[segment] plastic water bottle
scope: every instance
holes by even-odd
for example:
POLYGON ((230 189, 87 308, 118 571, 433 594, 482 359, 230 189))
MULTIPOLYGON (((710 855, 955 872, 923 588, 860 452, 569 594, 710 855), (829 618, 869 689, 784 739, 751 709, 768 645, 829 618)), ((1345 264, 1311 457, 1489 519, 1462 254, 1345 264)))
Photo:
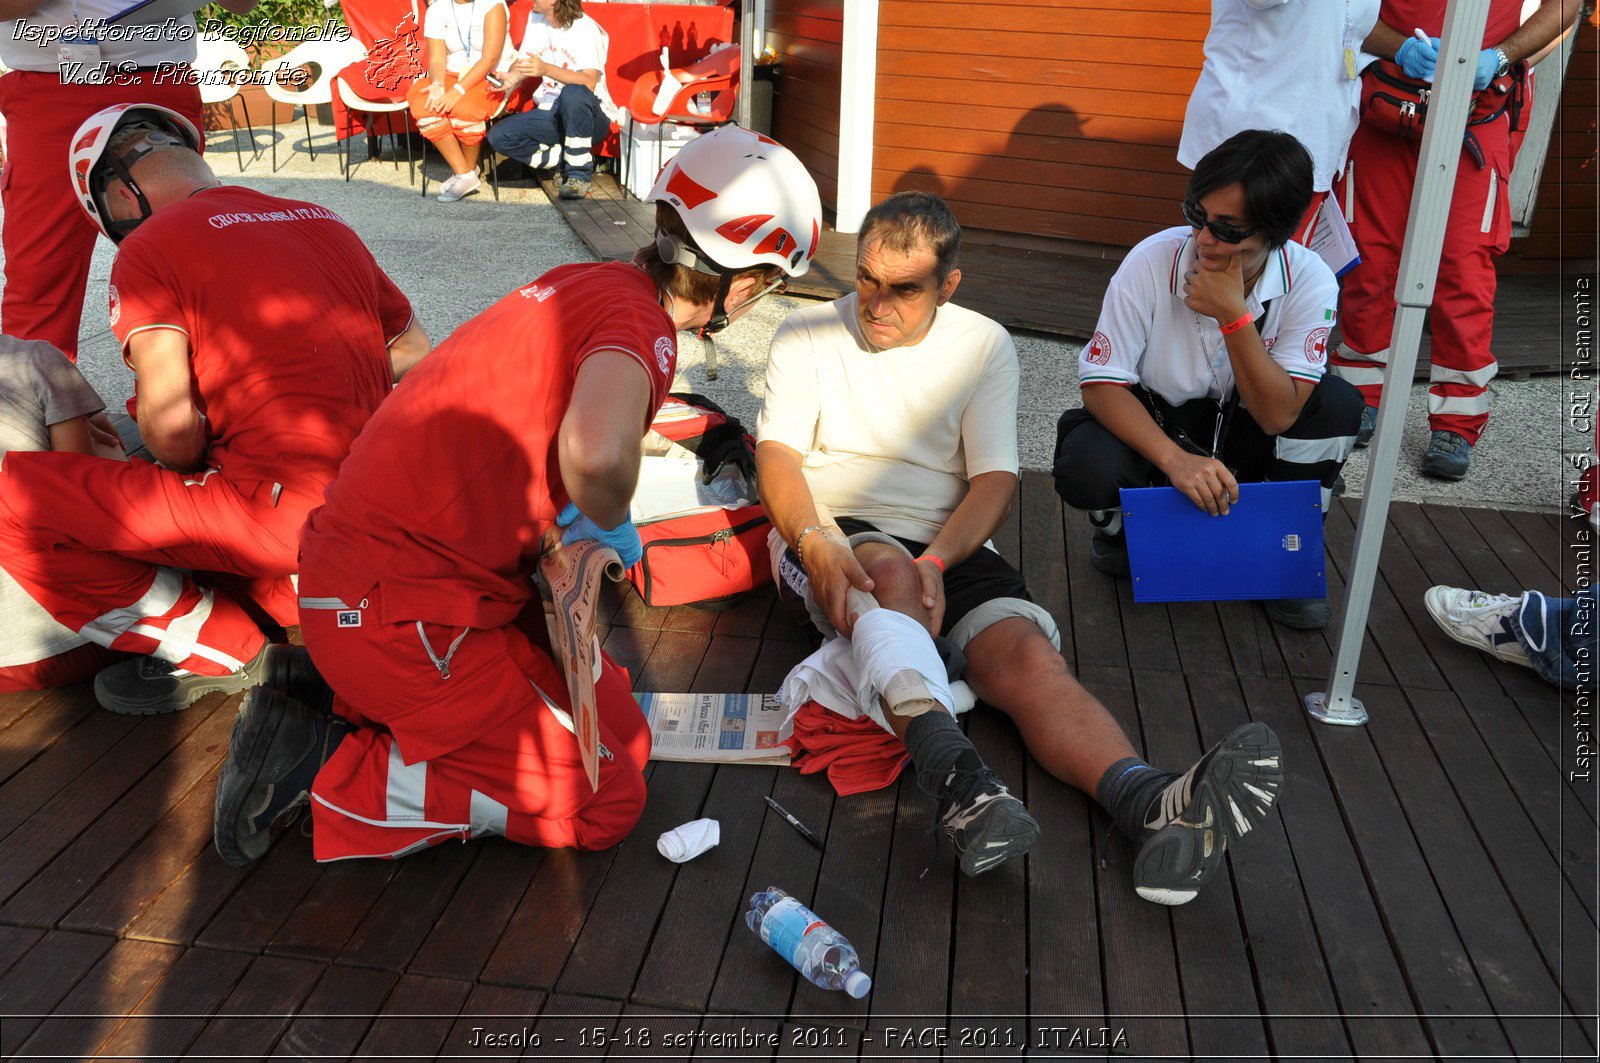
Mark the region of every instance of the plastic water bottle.
POLYGON ((753 895, 746 919, 747 925, 812 983, 824 989, 843 990, 854 998, 864 997, 871 988, 871 979, 860 967, 858 955, 849 940, 780 888, 770 887, 766 891, 753 895))

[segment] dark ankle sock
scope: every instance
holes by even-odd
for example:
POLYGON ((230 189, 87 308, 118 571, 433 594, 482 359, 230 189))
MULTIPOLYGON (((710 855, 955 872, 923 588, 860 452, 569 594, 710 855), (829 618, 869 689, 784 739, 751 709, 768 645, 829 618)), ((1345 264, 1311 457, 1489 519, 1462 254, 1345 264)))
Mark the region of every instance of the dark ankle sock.
POLYGON ((912 719, 907 728, 905 744, 912 759, 919 788, 935 798, 944 796, 945 783, 952 770, 981 771, 985 765, 968 739, 948 712, 936 708, 912 719))
POLYGON ((1141 842, 1150 832, 1146 826, 1148 809, 1176 775, 1154 769, 1139 757, 1126 757, 1112 764, 1103 775, 1096 788, 1096 800, 1114 821, 1119 830, 1131 840, 1141 842))

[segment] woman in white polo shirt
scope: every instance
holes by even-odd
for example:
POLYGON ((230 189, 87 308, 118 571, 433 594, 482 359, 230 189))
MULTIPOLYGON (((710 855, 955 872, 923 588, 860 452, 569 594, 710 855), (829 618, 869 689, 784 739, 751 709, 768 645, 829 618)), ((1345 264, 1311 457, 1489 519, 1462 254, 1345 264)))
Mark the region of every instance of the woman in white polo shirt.
MULTIPOLYGON (((1248 130, 1235 135, 1197 161, 1181 211, 1188 224, 1160 232, 1134 247, 1110 282, 1094 337, 1079 356, 1083 409, 1067 411, 1059 421, 1054 473, 1058 491, 1069 506, 1091 511, 1096 528, 1090 560, 1101 571, 1126 575, 1128 564, 1119 508, 1119 488, 1172 484, 1208 513, 1225 513, 1238 496, 1238 481, 1318 480, 1325 499, 1353 445, 1363 402, 1355 388, 1323 371, 1339 292, 1334 275, 1315 253, 1289 239, 1312 194, 1312 158, 1294 137, 1280 131, 1248 130)), ((1322 627, 1332 616, 1325 600, 1268 601, 1268 616, 1291 627, 1322 627)))
MULTIPOLYGON (((1362 52, 1362 44, 1377 22, 1381 0, 1212 0, 1212 23, 1204 44, 1205 62, 1188 104, 1178 155, 1179 163, 1192 170, 1202 156, 1236 133, 1246 129, 1281 129, 1295 136, 1312 155, 1314 196, 1310 207, 1318 206, 1343 168, 1347 149, 1357 126, 1361 70, 1373 57, 1362 52)), ((1309 208, 1294 237, 1300 239, 1311 217, 1309 208)))

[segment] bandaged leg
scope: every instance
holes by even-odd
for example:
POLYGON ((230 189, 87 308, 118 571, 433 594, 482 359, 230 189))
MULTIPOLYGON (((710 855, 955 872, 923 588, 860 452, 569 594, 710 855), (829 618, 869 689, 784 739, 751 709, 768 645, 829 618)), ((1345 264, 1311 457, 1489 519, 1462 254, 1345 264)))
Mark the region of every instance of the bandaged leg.
POLYGON ((992 599, 979 605, 964 616, 950 631, 948 638, 963 651, 974 638, 989 627, 1010 617, 1020 617, 1032 621, 1058 652, 1060 648, 1060 632, 1055 620, 1047 610, 1035 603, 1024 599, 1006 597, 992 599))
POLYGON ((953 702, 944 665, 927 630, 910 616, 889 609, 873 608, 857 619, 852 637, 852 648, 864 685, 877 691, 894 715, 913 718, 938 707, 950 712, 953 702))

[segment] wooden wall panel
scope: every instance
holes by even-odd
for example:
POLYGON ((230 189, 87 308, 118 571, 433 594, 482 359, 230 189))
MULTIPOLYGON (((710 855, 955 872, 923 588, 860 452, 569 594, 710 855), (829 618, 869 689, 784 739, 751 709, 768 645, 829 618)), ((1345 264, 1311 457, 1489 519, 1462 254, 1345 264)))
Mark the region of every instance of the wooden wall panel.
POLYGON ((881 0, 873 198, 908 187, 937 191, 952 202, 964 226, 1127 247, 1160 228, 1175 223, 1185 175, 1174 159, 1184 111, 1203 59, 1201 44, 1210 21, 1208 0, 1059 0, 972 5, 938 0, 881 0))
MULTIPOLYGON (((963 0, 880 0, 873 198, 904 188, 938 191, 956 204, 967 227, 1126 247, 1176 220, 1185 174, 1175 159, 1186 103, 1203 60, 1202 43, 1209 24, 1210 0, 994 0, 978 6, 963 0)), ((1502 263, 1508 271, 1547 270, 1553 257, 1589 260, 1595 256, 1597 99, 1600 92, 1600 33, 1594 19, 1579 32, 1530 237, 1516 242, 1502 263)), ((842 0, 771 0, 770 41, 785 59, 775 107, 775 134, 801 156, 818 179, 825 204, 836 202, 842 0)))
POLYGON ((1510 252, 1500 260, 1502 272, 1551 272, 1557 259, 1569 261, 1571 269, 1593 269, 1597 251, 1597 218, 1600 214, 1596 183, 1600 183, 1600 164, 1597 160, 1600 128, 1600 14, 1579 28, 1564 85, 1561 107, 1545 165, 1529 237, 1513 242, 1510 252))
POLYGON ((823 202, 830 207, 836 202, 843 0, 769 0, 768 42, 782 59, 782 76, 777 82, 773 105, 774 137, 797 154, 816 178, 823 202))

